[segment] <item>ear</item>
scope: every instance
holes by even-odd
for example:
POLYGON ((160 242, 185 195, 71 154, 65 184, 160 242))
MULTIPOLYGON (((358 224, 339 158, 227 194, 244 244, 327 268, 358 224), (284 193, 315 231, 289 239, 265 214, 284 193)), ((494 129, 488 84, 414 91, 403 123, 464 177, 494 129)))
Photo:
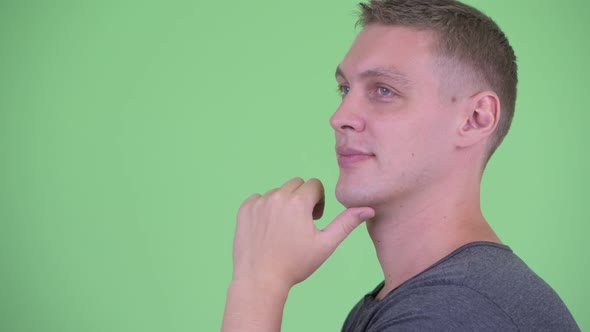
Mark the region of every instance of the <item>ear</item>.
POLYGON ((470 97, 465 110, 461 118, 461 122, 459 128, 459 137, 458 146, 463 147, 470 146, 490 137, 496 128, 500 117, 500 104, 499 99, 496 93, 492 91, 482 91, 470 97))

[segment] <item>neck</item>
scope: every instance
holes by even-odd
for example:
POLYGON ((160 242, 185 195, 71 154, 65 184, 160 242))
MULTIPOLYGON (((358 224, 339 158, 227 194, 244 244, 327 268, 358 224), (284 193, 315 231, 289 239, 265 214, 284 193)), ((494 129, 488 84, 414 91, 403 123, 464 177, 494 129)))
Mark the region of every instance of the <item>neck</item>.
POLYGON ((367 229, 374 243, 379 261, 384 273, 385 285, 376 298, 381 298, 402 283, 423 271, 459 247, 467 243, 479 241, 501 242, 481 214, 479 192, 479 179, 476 185, 470 187, 458 185, 449 181, 403 198, 397 198, 394 204, 376 208, 376 217, 367 222, 367 229), (468 188, 458 190, 455 188, 468 188))

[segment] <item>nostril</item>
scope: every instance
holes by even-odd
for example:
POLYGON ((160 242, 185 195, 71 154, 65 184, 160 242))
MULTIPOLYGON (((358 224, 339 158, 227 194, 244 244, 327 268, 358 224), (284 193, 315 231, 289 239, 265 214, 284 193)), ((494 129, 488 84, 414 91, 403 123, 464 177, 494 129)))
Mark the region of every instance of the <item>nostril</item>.
POLYGON ((330 124, 333 129, 337 131, 364 131, 365 121, 362 113, 354 110, 354 108, 349 107, 345 107, 344 108, 342 104, 331 117, 330 120, 330 124))

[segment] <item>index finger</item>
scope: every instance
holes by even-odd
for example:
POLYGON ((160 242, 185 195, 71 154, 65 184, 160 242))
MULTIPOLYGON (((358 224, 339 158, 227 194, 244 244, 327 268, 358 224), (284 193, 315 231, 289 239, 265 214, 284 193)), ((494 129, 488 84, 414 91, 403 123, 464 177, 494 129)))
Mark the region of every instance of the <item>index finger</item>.
POLYGON ((288 192, 293 192, 297 190, 305 181, 301 178, 300 177, 296 177, 294 178, 293 178, 288 181, 281 186, 281 189, 288 192))
POLYGON ((321 219, 325 205, 325 193, 323 185, 319 179, 313 178, 307 181, 300 186, 294 193, 304 196, 309 204, 313 206, 312 216, 314 220, 321 219))

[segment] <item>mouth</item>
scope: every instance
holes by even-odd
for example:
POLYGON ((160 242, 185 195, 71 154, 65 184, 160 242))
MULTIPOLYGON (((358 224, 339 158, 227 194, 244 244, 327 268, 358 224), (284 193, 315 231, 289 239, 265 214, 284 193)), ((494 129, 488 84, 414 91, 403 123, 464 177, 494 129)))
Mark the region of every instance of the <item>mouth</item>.
POLYGON ((376 156, 372 153, 353 148, 347 147, 337 147, 336 151, 338 163, 340 167, 346 167, 355 165, 371 159, 376 156))

